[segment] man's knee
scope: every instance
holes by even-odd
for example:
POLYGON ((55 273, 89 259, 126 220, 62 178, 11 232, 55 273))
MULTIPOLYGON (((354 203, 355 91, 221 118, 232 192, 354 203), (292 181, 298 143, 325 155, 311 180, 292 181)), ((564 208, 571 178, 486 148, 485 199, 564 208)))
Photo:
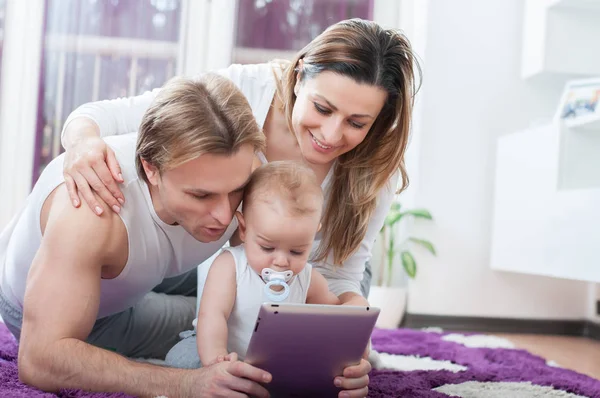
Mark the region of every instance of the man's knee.
POLYGON ((7 328, 16 339, 19 340, 22 326, 23 315, 21 310, 8 301, 8 300, 0 290, 0 318, 6 326, 7 328))
POLYGON ((192 322, 196 315, 195 306, 195 298, 176 295, 170 295, 150 292, 140 302, 133 307, 121 313, 104 318, 97 321, 88 339, 88 343, 104 348, 112 350, 126 356, 163 359, 167 353, 177 342, 179 333, 192 328, 192 322))
POLYGON ((186 273, 175 277, 165 279, 153 289, 154 292, 159 293, 163 293, 171 295, 179 295, 191 297, 196 297, 197 293, 197 267, 196 267, 186 273))
POLYGON ((0 322, 1 324, 3 320, 5 324, 5 325, 12 335, 18 340, 20 340, 21 326, 19 325, 13 325, 5 319, 3 317, 1 322, 0 320, 0 322))

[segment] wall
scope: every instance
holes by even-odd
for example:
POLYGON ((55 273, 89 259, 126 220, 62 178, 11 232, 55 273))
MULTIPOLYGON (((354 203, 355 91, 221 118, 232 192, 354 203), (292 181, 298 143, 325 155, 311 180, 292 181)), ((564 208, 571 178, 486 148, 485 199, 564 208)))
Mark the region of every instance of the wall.
POLYGON ((521 80, 522 23, 524 4, 521 0, 501 0, 481 2, 476 0, 431 0, 429 4, 422 104, 422 118, 419 122, 419 181, 415 196, 417 205, 429 208, 436 219, 433 225, 417 224, 414 235, 423 235, 436 243, 438 258, 419 252, 419 275, 410 286, 408 309, 410 313, 445 315, 553 319, 579 319, 589 316, 588 283, 490 270, 490 245, 496 142, 498 137, 552 118, 563 86, 563 81, 541 83, 521 80))
POLYGON ((596 305, 597 301, 600 301, 600 283, 588 283, 588 309, 586 319, 587 319, 600 325, 600 314, 597 314, 597 310, 596 305))

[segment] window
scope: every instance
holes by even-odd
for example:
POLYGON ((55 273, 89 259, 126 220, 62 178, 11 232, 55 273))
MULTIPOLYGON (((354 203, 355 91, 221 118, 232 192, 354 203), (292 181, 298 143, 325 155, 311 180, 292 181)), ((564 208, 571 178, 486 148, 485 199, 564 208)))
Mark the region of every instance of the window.
POLYGON ((238 4, 236 36, 232 59, 236 63, 257 63, 264 62, 277 58, 289 59, 298 51, 329 26, 342 20, 356 17, 366 19, 373 19, 373 0, 239 0, 238 4))
POLYGON ((47 163, 61 153, 60 134, 65 120, 76 107, 87 102, 136 95, 159 86, 175 74, 179 43, 179 29, 181 14, 181 0, 48 0, 45 16, 44 44, 40 83, 41 95, 39 99, 36 147, 34 156, 33 181, 35 181, 47 163))

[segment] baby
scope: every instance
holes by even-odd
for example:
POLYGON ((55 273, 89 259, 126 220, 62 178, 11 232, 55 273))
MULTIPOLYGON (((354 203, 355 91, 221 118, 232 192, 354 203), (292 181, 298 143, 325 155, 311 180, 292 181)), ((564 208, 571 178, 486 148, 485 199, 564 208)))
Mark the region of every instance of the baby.
POLYGON ((254 172, 244 194, 242 209, 243 214, 235 213, 239 223, 239 236, 243 244, 239 246, 226 248, 215 260, 209 271, 200 303, 197 327, 197 357, 191 358, 190 350, 195 336, 188 337, 173 348, 166 357, 168 365, 179 367, 196 367, 229 358, 244 359, 260 305, 265 302, 275 301, 293 303, 339 304, 339 299, 329 291, 326 279, 307 262, 316 234, 319 230, 323 203, 323 194, 314 174, 311 169, 296 162, 282 161, 264 164, 254 172))

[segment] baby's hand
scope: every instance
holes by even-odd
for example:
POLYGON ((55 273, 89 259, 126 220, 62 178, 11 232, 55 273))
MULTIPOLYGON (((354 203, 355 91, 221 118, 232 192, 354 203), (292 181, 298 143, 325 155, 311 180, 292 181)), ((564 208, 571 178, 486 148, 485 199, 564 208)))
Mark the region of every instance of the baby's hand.
POLYGON ((225 355, 220 355, 213 361, 209 364, 211 365, 223 362, 225 361, 234 362, 238 360, 238 356, 237 353, 233 352, 225 355))
POLYGON ((208 366, 214 365, 225 361, 230 357, 230 354, 223 354, 218 356, 207 365, 208 366))
POLYGON ((225 356, 223 360, 226 361, 234 362, 238 361, 238 354, 234 352, 232 352, 225 356))

